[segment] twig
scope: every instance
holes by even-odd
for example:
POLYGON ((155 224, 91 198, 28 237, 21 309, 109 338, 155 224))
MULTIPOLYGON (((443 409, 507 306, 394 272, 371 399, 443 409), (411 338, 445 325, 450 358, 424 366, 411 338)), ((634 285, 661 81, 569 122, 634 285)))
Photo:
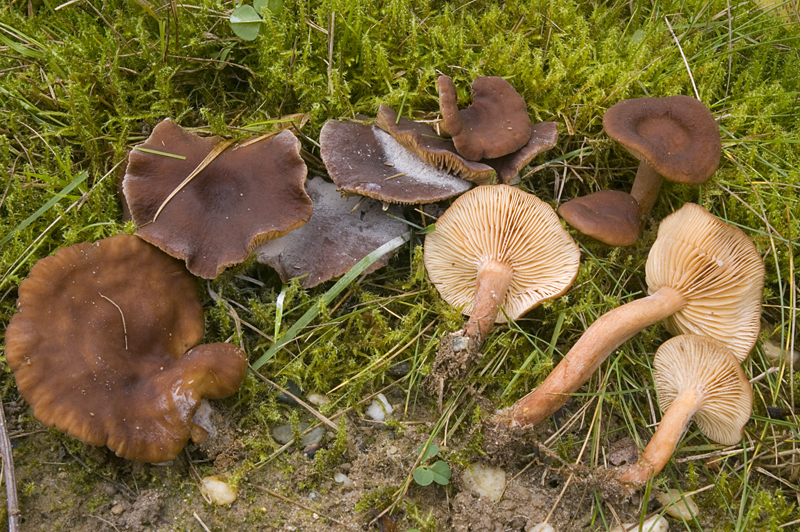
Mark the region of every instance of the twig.
POLYGON ((7 499, 7 508, 9 527, 9 532, 18 532, 20 523, 21 515, 18 504, 16 484, 11 443, 7 431, 6 422, 4 412, 4 406, 0 398, 0 454, 2 454, 3 474, 6 485, 7 499))
POLYGON ((194 519, 198 521, 198 522, 201 526, 206 532, 211 532, 211 531, 205 524, 196 512, 197 511, 193 511, 193 515, 194 519))
POLYGON ((693 87, 696 98, 700 100, 699 92, 698 91, 691 71, 687 60, 680 44, 677 37, 674 32, 671 26, 667 17, 665 15, 665 21, 668 27, 670 32, 675 40, 684 63, 687 69, 689 77, 693 87))
POLYGON ((338 431, 338 427, 332 421, 308 404, 297 397, 289 391, 260 374, 258 371, 250 367, 250 370, 258 377, 266 383, 292 398, 299 404, 306 409, 315 417, 334 431, 338 431))
POLYGON ((124 335, 125 346, 125 350, 128 351, 128 344, 127 331, 125 319, 124 314, 121 308, 112 300, 103 294, 98 292, 99 295, 104 299, 105 299, 115 306, 120 313, 122 320, 124 335))

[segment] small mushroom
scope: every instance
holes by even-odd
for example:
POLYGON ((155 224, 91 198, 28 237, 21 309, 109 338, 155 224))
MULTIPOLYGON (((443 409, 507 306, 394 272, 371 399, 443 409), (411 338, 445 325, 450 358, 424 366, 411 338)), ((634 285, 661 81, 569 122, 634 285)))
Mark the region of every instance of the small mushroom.
MULTIPOLYGON (((635 229, 631 226, 625 229, 628 236, 635 232, 638 238, 640 218, 650 212, 656 200, 663 177, 674 182, 689 184, 702 184, 717 170, 721 156, 721 144, 719 128, 712 114, 702 102, 687 96, 677 95, 664 98, 642 98, 622 101, 609 108, 603 118, 604 129, 611 138, 619 142, 640 161, 637 174, 630 195, 638 204, 638 213, 635 229)), ((583 210, 583 216, 577 216, 578 209, 571 206, 572 202, 583 204, 597 205, 602 200, 593 197, 604 192, 598 192, 566 203, 558 210, 567 222, 578 230, 610 245, 630 245, 636 238, 619 239, 615 236, 606 236, 617 219, 604 216, 607 210, 599 210, 596 218, 590 225, 586 218, 591 212, 583 210), (592 225, 608 225, 609 229, 603 230, 592 229, 592 225), (582 229, 587 225, 593 233, 587 233, 582 229)))
POLYGON ((649 296, 626 304, 603 315, 592 324, 540 386, 508 408, 497 413, 494 420, 512 426, 532 427, 561 407, 568 399, 594 372, 612 351, 646 327, 664 319, 667 330, 674 334, 701 334, 715 338, 727 345, 739 360, 744 360, 756 342, 760 330, 761 302, 765 272, 763 263, 751 240, 740 230, 721 221, 697 205, 689 203, 663 220, 646 264, 646 278, 649 296))
POLYGON ((371 197, 388 203, 419 204, 435 202, 461 194, 473 186, 470 182, 432 166, 404 147, 388 133, 375 126, 355 122, 330 120, 323 127, 320 133, 320 153, 331 178, 343 192, 371 197))
POLYGON ((640 219, 639 204, 630 194, 613 190, 607 190, 576 198, 561 205, 558 210, 559 215, 571 226, 585 235, 592 237, 604 243, 615 246, 627 246, 633 244, 638 238, 640 230, 640 219))
MULTIPOLYGON (((359 261, 380 246, 407 231, 408 227, 402 220, 402 210, 395 205, 384 211, 381 207, 381 203, 371 198, 360 196, 341 197, 335 184, 329 183, 318 177, 307 180, 306 189, 313 201, 314 212, 306 225, 282 237, 262 244, 255 251, 259 262, 266 263, 275 268, 284 282, 296 277, 304 276, 299 283, 306 289, 346 273, 359 261)), ((370 266, 364 273, 369 273, 387 264, 393 253, 388 253, 370 266)))
POLYGON ((456 175, 480 185, 490 184, 495 173, 494 168, 481 162, 467 160, 458 154, 452 139, 440 136, 427 124, 413 121, 403 117, 399 117, 394 109, 381 104, 374 124, 391 135, 399 143, 430 165, 456 175))
POLYGON ((742 439, 745 424, 751 416, 753 400, 752 389, 734 353, 722 343, 708 337, 692 335, 679 335, 659 346, 654 359, 654 378, 660 407, 664 414, 656 431, 639 460, 620 475, 619 481, 640 485, 660 472, 667 463, 690 420, 694 420, 700 431, 710 439, 725 445, 734 445, 742 439))
POLYGON ((300 155, 300 142, 288 129, 270 137, 258 137, 225 147, 224 141, 217 137, 202 138, 188 132, 170 120, 164 120, 156 126, 148 140, 131 151, 123 188, 134 221, 138 228, 136 234, 174 257, 185 260, 188 268, 194 275, 213 279, 227 267, 244 261, 255 247, 269 239, 279 237, 306 223, 312 214, 311 200, 302 188, 308 171, 300 155), (191 181, 182 186, 189 176, 191 181))
POLYGON ((521 169, 531 162, 537 155, 554 147, 558 137, 557 125, 553 122, 538 123, 532 126, 530 140, 519 150, 495 159, 483 159, 479 162, 465 159, 458 153, 452 140, 438 135, 426 124, 399 117, 395 111, 389 107, 381 105, 375 123, 379 127, 390 134, 402 145, 416 154, 424 161, 436 167, 456 174, 479 185, 499 183, 507 184, 516 178, 521 169))
POLYGON ((199 345, 204 333, 202 306, 197 295, 196 280, 180 262, 137 237, 123 234, 100 241, 69 246, 38 262, 19 289, 18 310, 6 331, 6 356, 22 396, 32 405, 35 418, 91 445, 106 446, 123 458, 156 463, 173 459, 189 439, 202 440, 208 433, 191 419, 203 398, 220 399, 235 393, 244 378, 248 362, 241 348, 226 343, 199 345))
MULTIPOLYGON (((517 318, 544 301, 560 296, 570 287, 577 274, 580 258, 579 248, 562 226, 552 208, 533 195, 507 185, 480 186, 458 198, 436 222, 435 231, 425 238, 424 262, 430 278, 446 302, 470 316, 461 334, 453 340, 456 344, 466 343, 466 350, 474 355, 494 324, 517 318)), ((440 356, 448 356, 446 352, 440 351, 440 356)))
POLYGON ((649 213, 656 199, 663 178, 680 183, 697 185, 706 181, 718 168, 721 156, 721 142, 719 128, 713 115, 703 103, 689 96, 677 95, 664 98, 642 98, 622 101, 609 108, 603 118, 603 126, 608 136, 619 142, 641 162, 630 194, 639 203, 641 215, 649 213))
POLYGON ((531 137, 531 121, 528 115, 526 102, 507 81, 499 77, 478 77, 473 82, 473 103, 469 108, 459 111, 457 103, 458 97, 455 85, 449 76, 442 75, 437 80, 440 104, 445 129, 451 135, 458 153, 468 160, 495 159, 517 151, 527 144, 531 137))

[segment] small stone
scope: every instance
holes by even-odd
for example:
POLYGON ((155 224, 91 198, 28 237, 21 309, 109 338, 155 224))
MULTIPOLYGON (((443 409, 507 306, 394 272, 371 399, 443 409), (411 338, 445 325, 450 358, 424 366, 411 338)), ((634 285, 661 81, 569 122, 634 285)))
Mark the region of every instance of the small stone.
MULTIPOLYGON (((302 398, 302 391, 298 385, 294 382, 288 379, 283 387, 292 394, 298 398, 302 398)), ((282 403, 294 406, 298 404, 297 403, 294 398, 284 393, 279 393, 276 397, 276 401, 282 403)))
POLYGON ((800 352, 795 350, 791 352, 786 350, 778 343, 771 340, 767 340, 763 342, 762 347, 764 353, 766 357, 772 365, 778 367, 783 363, 796 369, 800 366, 800 352))
POLYGON ((681 492, 677 489, 670 489, 665 493, 660 492, 655 494, 656 498, 661 505, 666 508, 666 513, 671 516, 677 519, 681 519, 687 522, 692 521, 693 517, 698 515, 698 505, 688 496, 684 495, 681 498, 681 492))
POLYGON ((116 503, 110 510, 113 515, 118 516, 124 513, 125 509, 123 505, 119 503, 116 503))
POLYGON ((321 500, 321 498, 320 494, 314 491, 311 491, 308 496, 308 498, 312 501, 317 502, 321 500))
POLYGON ((392 366, 387 370, 387 374, 391 377, 397 379, 403 377, 410 372, 411 368, 410 362, 401 362, 397 364, 392 366))
POLYGON ((668 522, 664 517, 656 515, 644 522, 641 527, 636 527, 637 523, 624 523, 622 528, 617 525, 611 528, 610 532, 669 532, 669 526, 668 522))
POLYGON ((506 476, 505 471, 497 467, 485 466, 479 463, 474 463, 462 474, 461 479, 463 484, 466 489, 477 493, 482 497, 487 497, 493 502, 499 501, 505 488, 506 480, 506 476))
POLYGON ((217 475, 206 477, 201 480, 201 488, 206 496, 210 499, 212 503, 219 505, 228 505, 234 502, 237 498, 238 490, 223 480, 217 475))
POLYGON ((315 443, 304 448, 303 451, 309 459, 313 459, 315 456, 318 450, 322 448, 322 443, 315 443))
POLYGON ((366 413, 369 417, 376 421, 383 422, 387 415, 393 413, 393 409, 386 398, 383 394, 378 394, 376 399, 373 400, 366 413))
POLYGON ((325 404, 329 404, 331 401, 325 394, 312 393, 307 396, 309 402, 317 406, 321 406, 325 404))
POLYGON ((348 487, 353 485, 352 481, 348 476, 340 472, 334 473, 334 481, 341 484, 345 487, 348 487))
MULTIPOLYGON (((300 444, 301 447, 306 447, 321 442, 326 432, 323 426, 319 426, 314 429, 308 434, 302 437, 300 444)), ((273 438, 278 442, 282 444, 289 443, 293 438, 292 426, 287 424, 279 426, 273 429, 272 434, 273 438)), ((310 427, 310 423, 299 423, 299 430, 302 434, 310 427)))
POLYGON ((526 532, 555 532, 555 530, 551 524, 542 522, 535 525, 529 529, 526 528, 526 532))

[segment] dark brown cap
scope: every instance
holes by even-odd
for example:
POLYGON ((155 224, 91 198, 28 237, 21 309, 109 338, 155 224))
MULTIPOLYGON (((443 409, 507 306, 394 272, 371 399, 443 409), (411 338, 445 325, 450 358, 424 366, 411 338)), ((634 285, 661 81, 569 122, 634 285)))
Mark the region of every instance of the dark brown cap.
POLYGON ((640 216, 638 202, 628 194, 620 191, 607 190, 576 198, 561 205, 558 210, 559 215, 571 226, 582 233, 609 245, 618 246, 627 246, 632 244, 637 240, 640 231, 639 224, 640 216))
POLYGON ((389 134, 374 125, 367 125, 355 122, 330 120, 323 127, 320 133, 320 153, 330 176, 339 188, 347 193, 368 196, 388 203, 415 204, 431 203, 461 194, 473 186, 470 182, 432 166, 404 147, 389 134))
MULTIPOLYGON (((402 209, 394 204, 384 211, 379 201, 363 196, 342 197, 335 184, 324 181, 321 177, 307 180, 306 189, 314 203, 314 213, 307 224, 283 237, 266 242, 255 250, 259 262, 267 263, 277 271, 284 282, 296 277, 305 276, 299 281, 302 287, 309 288, 346 273, 358 262, 381 245, 408 231, 408 225, 402 221, 402 209)), ((387 264, 393 253, 388 253, 370 266, 364 273, 370 273, 387 264)))
POLYGON ((528 115, 526 103, 513 87, 501 77, 478 77, 473 82, 473 103, 469 108, 459 111, 457 105, 457 92, 452 79, 447 76, 440 76, 437 81, 441 110, 447 132, 451 135, 457 151, 466 159, 476 161, 498 158, 518 150, 529 142, 531 135, 531 121, 528 115))
POLYGON ((719 128, 711 112, 702 102, 689 96, 677 95, 664 98, 642 98, 622 101, 609 108, 603 118, 603 125, 608 136, 619 142, 640 161, 646 161, 658 173, 671 181, 688 184, 700 184, 707 180, 717 169, 721 158, 721 144, 719 128))
POLYGON ((484 159, 480 161, 490 166, 496 170, 496 183, 503 184, 509 184, 514 181, 520 171, 534 159, 537 155, 553 148, 556 144, 558 137, 558 130, 556 122, 541 122, 533 125, 531 129, 531 137, 528 143, 520 149, 510 154, 494 159, 484 159))
POLYGON ((188 132, 170 120, 164 120, 155 127, 149 139, 131 151, 123 188, 134 221, 139 228, 136 234, 173 256, 185 260, 190 271, 199 277, 214 278, 227 267, 244 261, 255 247, 267 240, 281 236, 307 222, 312 212, 311 201, 303 187, 308 169, 300 156, 300 142, 288 129, 272 136, 248 139, 225 149, 209 163, 158 212, 166 200, 220 145, 222 139, 215 137, 202 138, 188 132))
POLYGON ((107 446, 123 458, 149 462, 162 462, 174 458, 192 434, 204 434, 191 420, 202 398, 223 398, 236 392, 245 376, 247 361, 243 351, 231 344, 198 345, 204 334, 203 314, 194 279, 182 263, 133 235, 120 235, 93 243, 84 243, 61 249, 54 256, 40 260, 19 287, 18 311, 9 324, 6 336, 6 355, 21 394, 33 407, 35 418, 92 445, 107 446))

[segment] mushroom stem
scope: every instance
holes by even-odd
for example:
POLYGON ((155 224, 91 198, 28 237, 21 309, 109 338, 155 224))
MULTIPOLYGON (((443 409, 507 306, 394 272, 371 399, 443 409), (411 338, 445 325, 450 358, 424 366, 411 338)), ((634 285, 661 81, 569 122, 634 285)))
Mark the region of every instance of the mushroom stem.
POLYGON ((557 410, 567 402, 571 393, 576 391, 585 383, 612 351, 646 327, 671 316, 686 304, 686 299, 680 292, 670 287, 663 287, 650 296, 627 303, 601 316, 590 326, 564 358, 539 387, 512 405, 510 418, 502 416, 510 421, 510 426, 532 427, 557 410))
POLYGON ((474 308, 469 320, 464 328, 465 336, 474 340, 480 345, 491 330, 499 312, 499 306, 504 300, 513 275, 513 268, 497 260, 492 260, 482 263, 477 274, 474 308))
POLYGON ((656 201, 663 179, 662 175, 657 172, 648 162, 642 160, 639 165, 631 190, 631 195, 639 204, 640 217, 649 213, 656 201))
POLYGON ((623 472, 619 479, 623 482, 642 484, 662 470, 672 454, 683 432, 696 411, 703 398, 702 393, 695 388, 689 388, 681 392, 665 412, 655 433, 646 447, 643 454, 636 463, 623 472))

